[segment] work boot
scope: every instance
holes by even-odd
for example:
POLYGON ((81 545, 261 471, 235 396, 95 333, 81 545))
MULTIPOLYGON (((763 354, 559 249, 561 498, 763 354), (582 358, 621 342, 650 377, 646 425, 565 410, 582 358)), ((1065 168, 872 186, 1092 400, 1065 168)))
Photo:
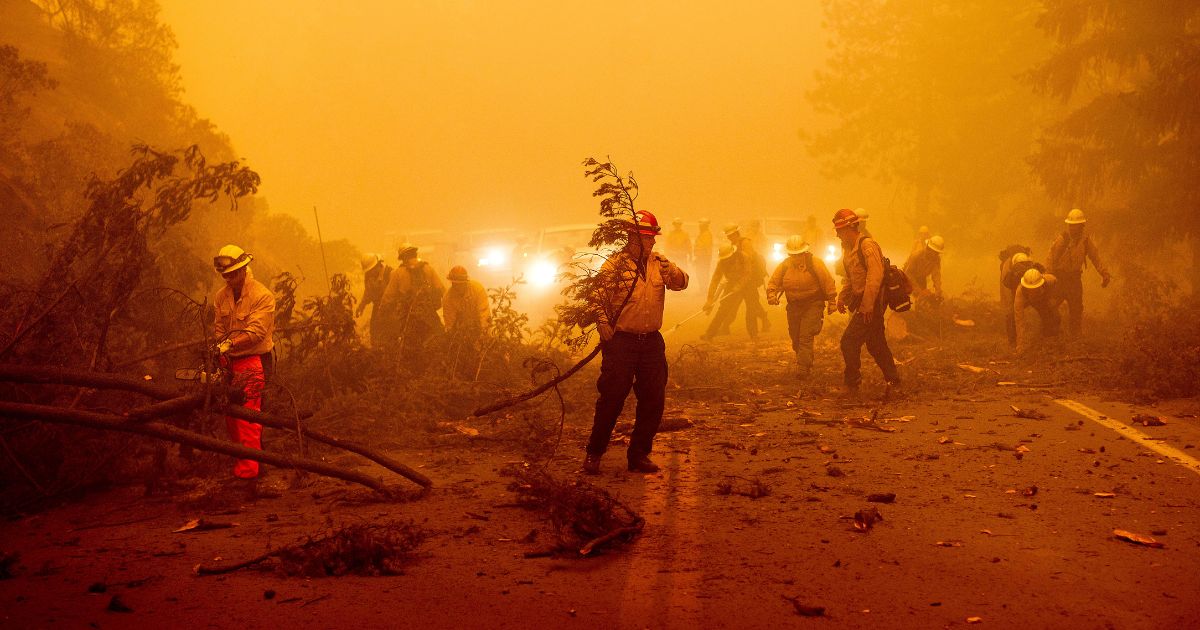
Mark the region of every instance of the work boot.
POLYGON ((628 472, 651 473, 655 473, 659 471, 660 467, 649 459, 646 455, 632 459, 630 459, 628 463, 628 472))
POLYGON ((600 475, 601 455, 597 454, 587 454, 582 466, 582 470, 585 474, 592 475, 600 475))

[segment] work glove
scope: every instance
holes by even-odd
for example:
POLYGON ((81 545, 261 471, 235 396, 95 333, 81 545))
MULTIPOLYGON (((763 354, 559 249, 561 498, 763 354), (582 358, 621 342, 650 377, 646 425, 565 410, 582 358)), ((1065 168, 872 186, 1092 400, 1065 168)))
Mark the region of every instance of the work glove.
POLYGON ((777 306, 780 302, 779 298, 772 298, 767 300, 767 304, 773 306, 777 306))
POLYGON ((364 311, 364 305, 360 304, 356 309, 355 313, 355 317, 361 317, 364 311))
POLYGON ((836 311, 842 314, 845 314, 848 310, 844 302, 839 299, 836 303, 836 311))
POLYGON ((597 329, 600 335, 602 343, 609 341, 613 336, 616 330, 612 326, 602 323, 597 323, 597 329))
POLYGON ((1106 273, 1102 275, 1102 280, 1101 287, 1106 288, 1110 283, 1112 277, 1110 273, 1106 273))
POLYGON ((230 339, 225 339, 217 344, 215 347, 215 350, 217 354, 223 355, 229 352, 232 347, 233 343, 230 339))
POLYGON ((826 313, 828 315, 832 315, 837 309, 837 305, 833 302, 829 302, 827 306, 826 313))
POLYGON ((874 317, 873 311, 863 311, 860 313, 863 319, 864 323, 869 324, 871 323, 874 317))

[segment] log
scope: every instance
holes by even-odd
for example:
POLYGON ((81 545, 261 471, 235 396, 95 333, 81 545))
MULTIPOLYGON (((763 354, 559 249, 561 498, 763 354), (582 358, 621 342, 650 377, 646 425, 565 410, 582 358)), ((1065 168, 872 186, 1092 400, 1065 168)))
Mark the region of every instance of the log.
POLYGON ((125 417, 94 412, 62 409, 48 406, 0 401, 0 416, 12 418, 23 418, 147 436, 174 442, 243 459, 250 459, 278 467, 299 469, 360 484, 387 495, 392 493, 379 479, 311 459, 253 449, 244 446, 157 422, 131 423, 125 417))
MULTIPOLYGON (((138 378, 106 373, 66 368, 12 364, 0 364, 0 381, 40 384, 49 384, 118 389, 137 393, 166 402, 132 410, 127 415, 130 422, 135 423, 186 410, 195 395, 193 408, 202 405, 204 393, 184 394, 173 388, 138 378)), ((338 438, 305 428, 305 434, 316 441, 361 455, 425 488, 433 486, 430 479, 412 468, 367 446, 338 438)), ((298 430, 296 420, 264 413, 236 405, 226 405, 220 409, 222 413, 274 428, 298 430)))
POLYGON ((473 416, 478 417, 483 416, 533 398, 541 394, 572 376, 580 369, 592 360, 601 350, 601 345, 597 345, 590 353, 562 374, 533 389, 526 392, 475 410, 473 416))

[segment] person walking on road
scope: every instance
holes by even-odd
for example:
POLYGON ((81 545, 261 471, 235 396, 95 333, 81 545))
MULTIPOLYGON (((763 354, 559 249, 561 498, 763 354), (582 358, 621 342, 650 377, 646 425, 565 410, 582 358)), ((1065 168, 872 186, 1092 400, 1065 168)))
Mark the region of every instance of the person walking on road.
POLYGON ((635 421, 627 452, 627 467, 630 472, 653 473, 660 469, 649 457, 664 408, 668 369, 664 341, 661 331, 667 290, 682 291, 688 286, 689 276, 684 270, 661 254, 652 251, 661 228, 653 214, 639 210, 634 216, 625 248, 605 262, 600 273, 609 279, 598 298, 601 305, 597 326, 601 339, 601 365, 597 385, 598 395, 591 433, 582 470, 588 474, 599 474, 602 456, 607 449, 613 429, 631 389, 637 398, 635 421))
POLYGON ((683 219, 678 217, 672 220, 672 230, 666 234, 666 240, 664 249, 667 257, 683 268, 687 269, 691 268, 692 240, 683 228, 683 219))
POLYGON ((1047 263, 1048 272, 1057 276, 1060 294, 1067 304, 1068 310, 1067 330, 1072 337, 1081 334, 1083 306, 1082 277, 1083 271, 1089 259, 1102 278, 1101 287, 1106 288, 1111 280, 1111 275, 1101 260, 1098 250, 1084 231, 1086 219, 1082 210, 1077 208, 1071 210, 1064 221, 1067 225, 1067 230, 1059 235, 1051 246, 1047 263))
POLYGON ((857 393, 861 378, 861 349, 864 344, 882 372, 889 387, 899 386, 899 374, 885 336, 883 316, 886 306, 882 290, 884 271, 882 250, 874 239, 860 233, 858 229, 858 215, 850 209, 841 209, 832 217, 835 230, 842 244, 845 276, 836 304, 838 312, 851 312, 851 318, 842 336, 840 344, 845 364, 844 381, 848 394, 857 393))
POLYGON ((441 307, 441 302, 445 289, 442 280, 428 263, 418 258, 418 247, 407 242, 398 249, 398 256, 401 266, 391 274, 391 278, 381 297, 378 307, 394 320, 397 337, 387 341, 391 343, 402 341, 402 350, 406 353, 419 350, 429 338, 444 331, 442 322, 437 312, 441 307))
POLYGON ((813 256, 810 250, 811 246, 799 235, 792 235, 785 244, 787 256, 775 269, 767 285, 767 304, 779 305, 781 295, 787 298, 786 310, 789 333, 799 369, 799 376, 802 380, 810 375, 814 359, 813 343, 815 336, 821 332, 827 303, 829 314, 835 309, 837 292, 834 280, 821 259, 813 256))
MULTIPOLYGON (((712 233, 710 229, 710 220, 702 217, 699 221, 699 231, 693 243, 692 260, 693 267, 692 272, 695 276, 703 280, 711 278, 714 245, 712 233)), ((702 289, 707 291, 708 287, 702 289)))
MULTIPOLYGON (((272 291, 252 277, 248 266, 254 257, 237 245, 227 245, 221 248, 213 260, 215 270, 221 275, 225 283, 215 296, 214 338, 221 361, 231 374, 231 386, 244 394, 243 407, 257 411, 261 410, 263 391, 273 369, 273 339, 276 302, 272 291)), ((225 416, 226 429, 231 440, 245 447, 261 451, 262 425, 232 416, 225 416)), ((234 476, 246 482, 252 496, 260 470, 259 462, 251 459, 237 459, 233 469, 234 476)))
MULTIPOLYGON (((702 341, 709 341, 719 335, 730 334, 730 327, 736 316, 742 301, 743 285, 746 281, 748 270, 743 258, 736 255, 736 248, 731 244, 724 244, 719 249, 717 266, 709 283, 707 297, 704 309, 706 313, 711 312, 714 306, 717 310, 704 334, 700 337, 702 341)), ((756 319, 748 314, 746 320, 747 331, 753 336, 757 333, 756 319)))

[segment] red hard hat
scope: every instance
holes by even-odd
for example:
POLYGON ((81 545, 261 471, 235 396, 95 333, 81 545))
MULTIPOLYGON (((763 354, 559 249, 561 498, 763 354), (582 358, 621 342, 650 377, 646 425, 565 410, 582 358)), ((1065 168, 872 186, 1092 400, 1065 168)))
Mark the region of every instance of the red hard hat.
POLYGON ((638 233, 648 235, 656 235, 661 232, 661 228, 657 219, 653 214, 647 211, 638 211, 633 214, 638 233))
POLYGON ((839 229, 855 225, 859 222, 859 217, 854 211, 847 208, 837 210, 833 218, 833 222, 835 229, 839 229))

